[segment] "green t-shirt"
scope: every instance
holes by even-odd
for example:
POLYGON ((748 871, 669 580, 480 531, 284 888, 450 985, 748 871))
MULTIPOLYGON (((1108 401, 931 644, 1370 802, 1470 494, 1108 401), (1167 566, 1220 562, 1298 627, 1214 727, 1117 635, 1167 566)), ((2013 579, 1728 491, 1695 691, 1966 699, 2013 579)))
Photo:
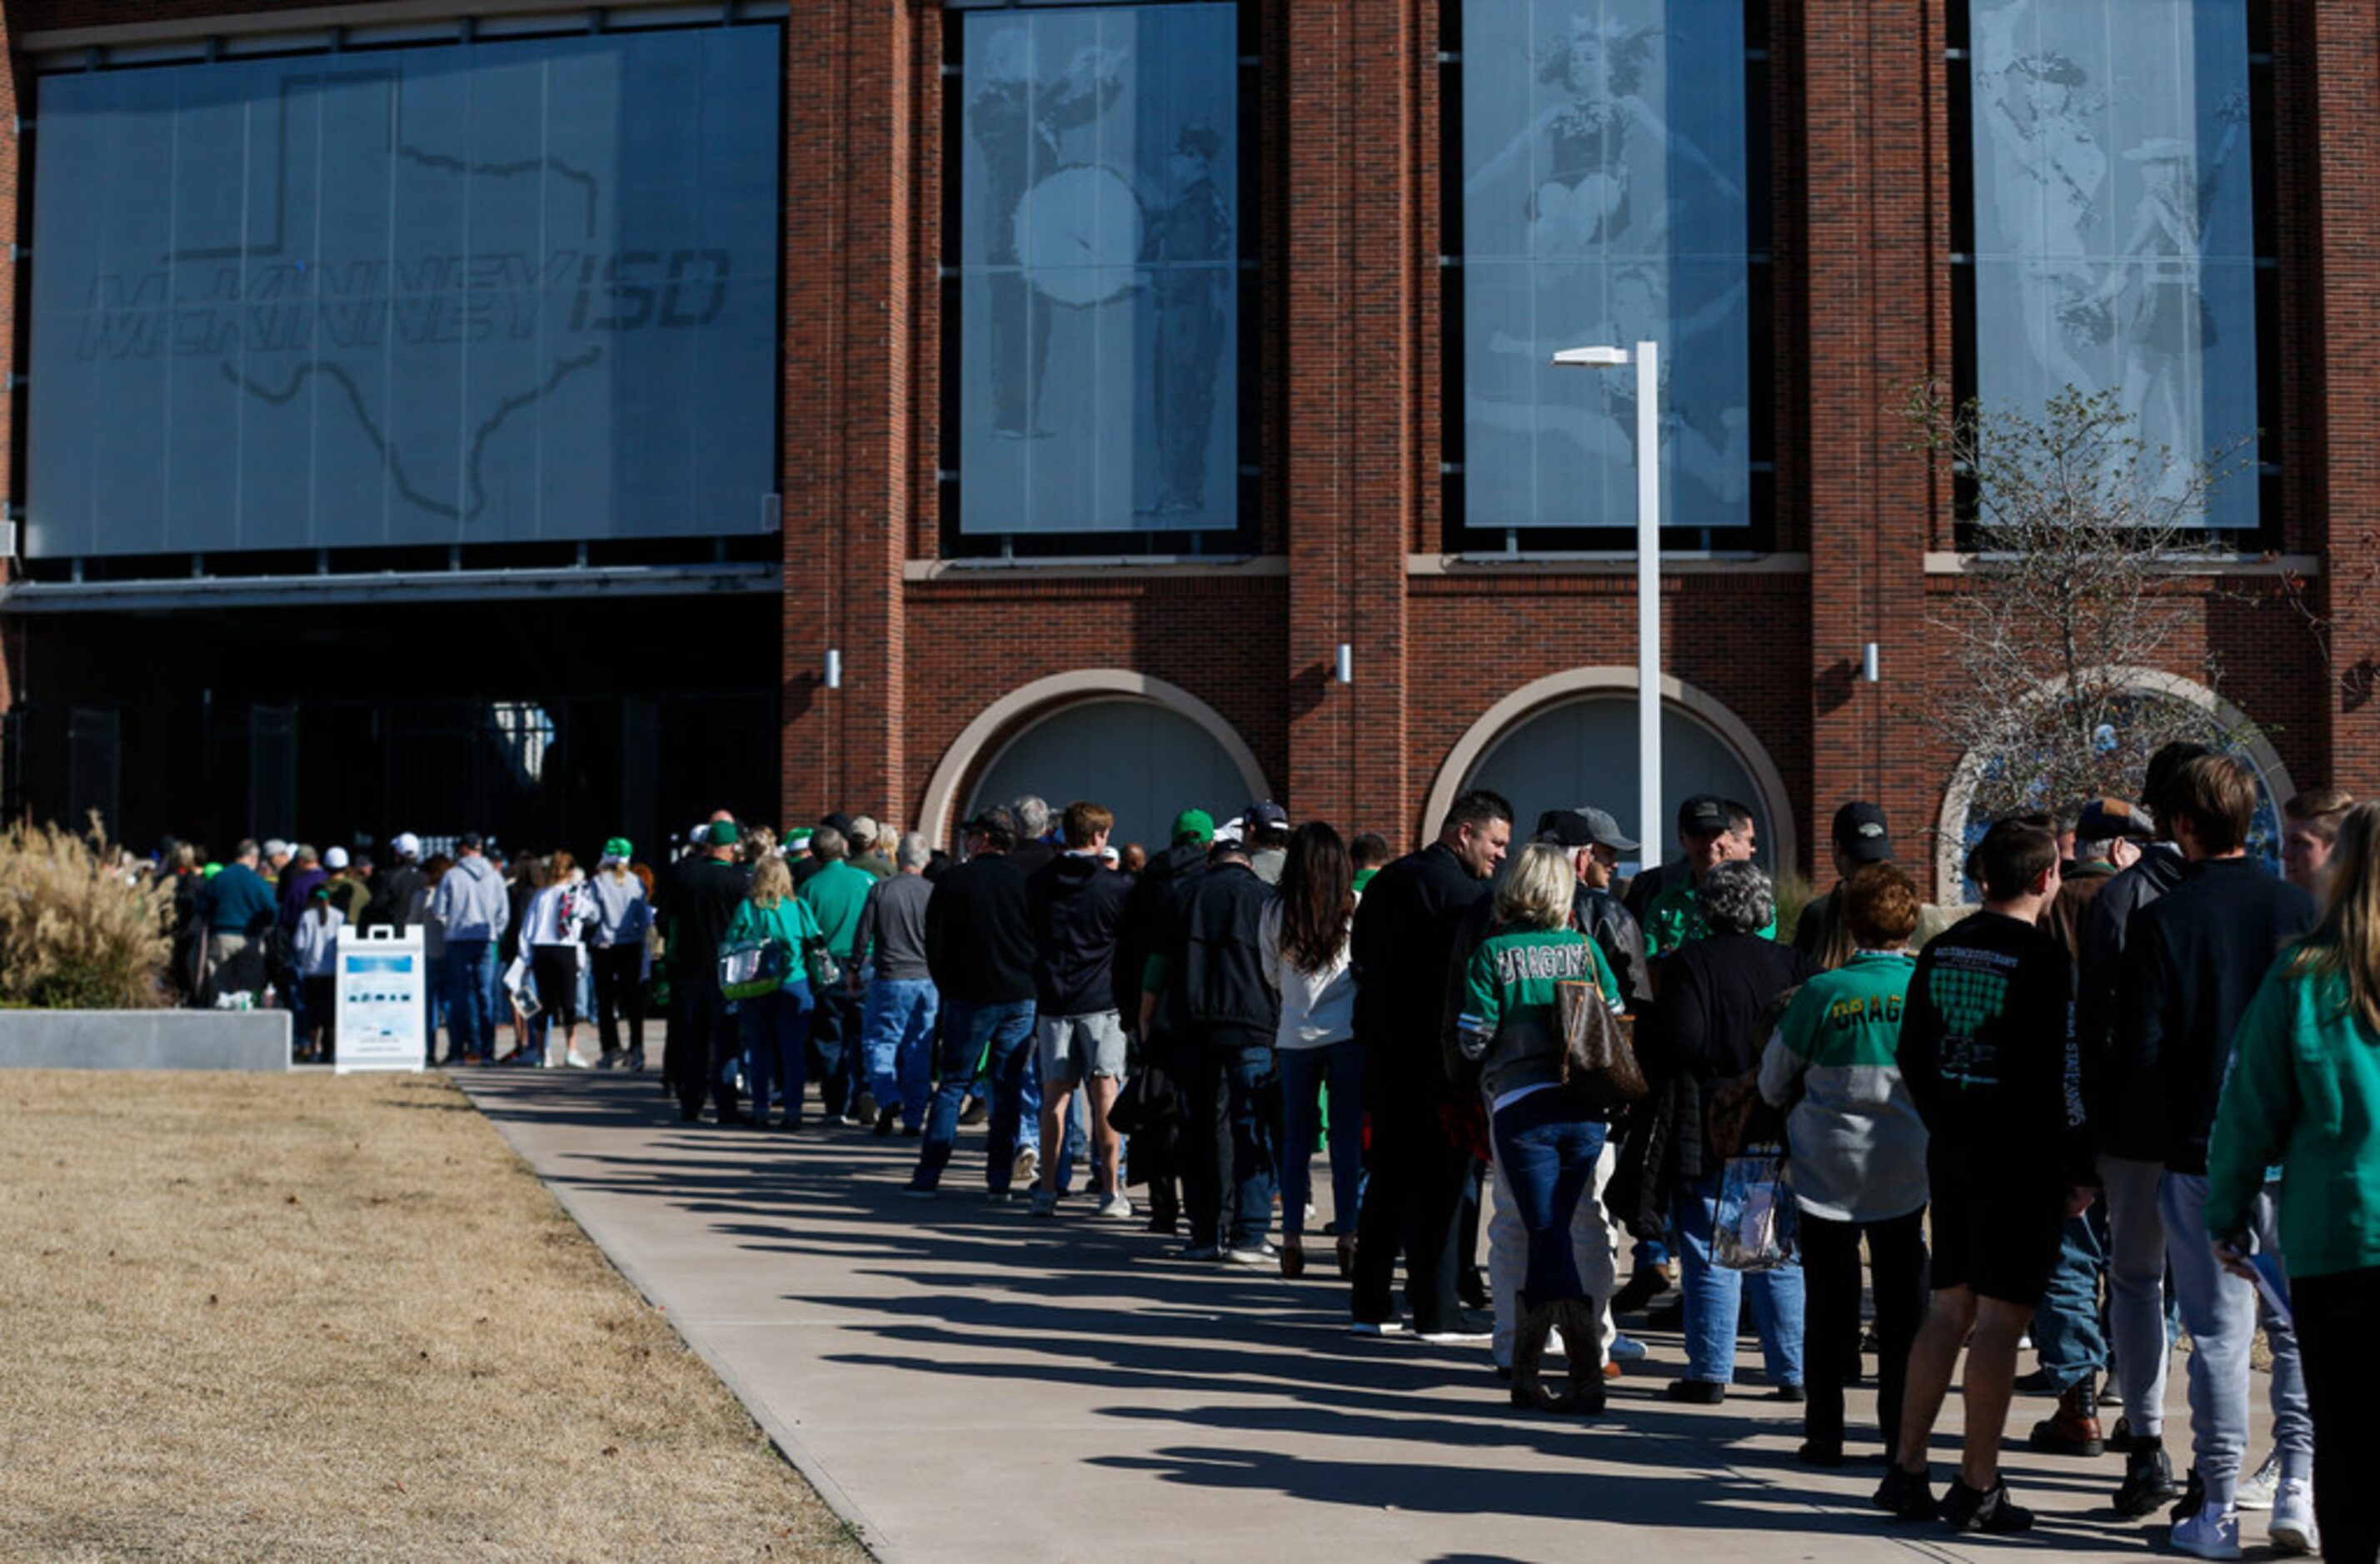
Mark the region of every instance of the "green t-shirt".
MULTIPOLYGON (((1660 891, 1647 909, 1643 924, 1648 958, 1673 954, 1685 945, 1707 937, 1711 932, 1701 909, 1697 888, 1689 880, 1682 880, 1660 891)), ((1775 939, 1776 926, 1774 917, 1757 932, 1765 938, 1775 939)))
POLYGON ((1592 977, 1615 1008, 1621 1002, 1619 983, 1598 948, 1573 929, 1515 929, 1496 934, 1480 943, 1466 969, 1461 1028, 1492 1037, 1500 1027, 1533 1019, 1553 1027, 1556 1018, 1556 984, 1592 977))
POLYGON ((1897 1066, 1903 1010, 1915 963, 1903 953, 1856 952, 1843 966, 1811 977, 1794 995, 1764 1054, 1760 1073, 1761 1093, 1779 1104, 1801 1091, 1787 1125, 1797 1198, 1803 1210, 1834 1221, 1883 1221, 1919 1209, 1927 1203, 1926 1129, 1897 1066))
POLYGON ((833 860, 801 885, 798 893, 815 914, 830 950, 840 960, 849 962, 868 894, 876 882, 874 876, 844 860, 833 860))
POLYGON ((810 908, 796 898, 789 897, 766 909, 748 899, 738 907, 724 937, 725 945, 758 940, 771 940, 787 949, 791 966, 790 981, 802 978, 801 962, 805 947, 820 937, 821 930, 810 908))

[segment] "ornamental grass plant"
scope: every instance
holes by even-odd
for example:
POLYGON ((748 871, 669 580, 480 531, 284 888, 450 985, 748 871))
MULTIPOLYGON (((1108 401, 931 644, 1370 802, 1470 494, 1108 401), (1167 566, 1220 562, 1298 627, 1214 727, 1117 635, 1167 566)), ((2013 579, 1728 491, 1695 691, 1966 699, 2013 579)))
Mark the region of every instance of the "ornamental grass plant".
POLYGON ((21 820, 0 830, 0 1005, 70 1009, 152 1008, 168 1003, 164 981, 171 951, 171 884, 144 881, 129 874, 94 813, 88 832, 79 835, 59 826, 21 820))

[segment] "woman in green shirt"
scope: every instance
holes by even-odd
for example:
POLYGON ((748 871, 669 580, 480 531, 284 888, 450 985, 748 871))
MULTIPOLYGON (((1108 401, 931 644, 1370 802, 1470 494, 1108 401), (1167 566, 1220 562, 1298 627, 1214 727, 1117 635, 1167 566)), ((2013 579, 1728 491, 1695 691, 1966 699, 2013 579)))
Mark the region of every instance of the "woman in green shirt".
POLYGON ((781 1084, 784 1110, 783 1128, 790 1132, 801 1128, 807 1062, 806 1041, 814 1000, 804 965, 804 953, 824 937, 810 906, 795 895, 790 871, 783 856, 767 853, 755 868, 747 899, 739 906, 725 933, 725 945, 769 940, 783 951, 785 980, 775 992, 736 1001, 747 1049, 747 1069, 751 1093, 750 1123, 757 1128, 768 1127, 772 1085, 781 1084))
POLYGON ((1573 1215, 1589 1190, 1609 1131, 1599 1110, 1586 1107, 1562 1086, 1565 1049, 1559 1023, 1557 984, 1592 980, 1607 1002, 1620 1009, 1618 982, 1597 947, 1569 925, 1576 876, 1560 847, 1534 843, 1522 850, 1494 902, 1495 923, 1466 964, 1457 1042, 1463 1058, 1481 1066, 1495 1149, 1527 1236, 1528 1259, 1512 1365, 1512 1403, 1529 1410, 1603 1411, 1599 1311, 1580 1279, 1572 1237, 1573 1215), (1569 1389, 1558 1398, 1541 1385, 1542 1362, 1549 1333, 1559 1326, 1569 1354, 1569 1389))
POLYGON ((1797 991, 1766 1048, 1758 1075, 1761 1093, 1772 1105, 1791 1108, 1786 1134, 1798 1210, 1806 1301, 1804 1332, 1806 1404, 1801 1460, 1826 1468, 1842 1464, 1845 1430, 1844 1389, 1859 1364, 1862 1240, 1868 1251, 1878 1336, 1877 1422, 1888 1457, 1897 1439, 1909 1352, 1926 1308, 1927 1130, 1897 1065, 1902 1007, 1914 967, 1905 946, 1920 919, 1921 899, 1911 878, 1888 861, 1862 867, 1834 892, 1834 909, 1852 952, 1837 968, 1813 976, 1797 991))
POLYGON ((2209 1147, 2204 1219, 2226 1267, 2252 1280, 2263 1255, 2251 1255, 2250 1214, 2271 1165, 2280 1165, 2279 1231, 2314 1434, 2313 1500, 2322 1552, 2330 1560, 2373 1561, 2380 1548, 2380 1497, 2368 1485, 2373 1461, 2380 1457, 2380 1341, 2371 1325, 2380 1315, 2380 804, 2350 809, 2338 827, 2331 902, 2318 928, 2279 956, 2240 1024, 2209 1147))

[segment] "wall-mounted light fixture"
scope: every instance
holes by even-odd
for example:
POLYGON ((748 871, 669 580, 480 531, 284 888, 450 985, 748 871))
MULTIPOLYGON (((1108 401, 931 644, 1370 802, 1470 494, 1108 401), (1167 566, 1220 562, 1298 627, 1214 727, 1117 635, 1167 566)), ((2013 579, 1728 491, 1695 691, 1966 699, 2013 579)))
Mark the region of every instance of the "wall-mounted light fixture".
POLYGON ((842 688, 843 679, 843 659, 839 649, 830 649, 825 652, 824 670, 824 686, 831 690, 842 688))
POLYGON ((1336 649, 1334 663, 1334 681, 1342 685, 1352 685, 1352 673, 1353 663, 1351 643, 1339 643, 1336 649))
POLYGON ((1861 661, 1861 680, 1865 683, 1876 684, 1880 682, 1880 658, 1878 642, 1868 642, 1864 645, 1861 661))

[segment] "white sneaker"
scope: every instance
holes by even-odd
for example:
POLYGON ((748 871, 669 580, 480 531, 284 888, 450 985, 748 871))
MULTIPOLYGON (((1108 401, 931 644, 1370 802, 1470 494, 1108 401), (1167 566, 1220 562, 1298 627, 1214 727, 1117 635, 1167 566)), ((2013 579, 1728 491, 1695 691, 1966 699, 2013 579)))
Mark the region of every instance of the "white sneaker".
POLYGON ((2239 1515, 2235 1509, 2220 1509, 2211 1504, 2172 1526, 2168 1544, 2174 1551, 2211 1560, 2236 1560, 2243 1558, 2239 1541, 2239 1515))
POLYGON ((1244 1246, 1234 1245, 1226 1251, 1224 1257, 1228 1263, 1257 1267, 1268 1267, 1278 1262, 1279 1250, 1269 1242, 1260 1241, 1255 1244, 1244 1246))
POLYGON ((2237 1485, 2235 1504, 2241 1510, 2265 1510, 2272 1509, 2280 1476, 2280 1456, 2277 1449, 2268 1454, 2261 1467, 2252 1475, 2241 1477, 2237 1485))
POLYGON ((2287 1479, 2277 1482, 2272 1500, 2272 1511, 2267 1538, 2277 1550, 2287 1555, 2304 1555, 2321 1551, 2320 1535, 2314 1514, 2312 1484, 2305 1479, 2287 1479))
POLYGON ((1103 1218, 1128 1219, 1134 1216, 1135 1208, 1131 1201, 1120 1191, 1110 1195, 1099 1206, 1097 1214, 1103 1218))
POLYGON ((1012 1170, 1012 1182, 1019 1187, 1028 1186, 1037 1181, 1039 1162, 1038 1146, 1029 1143, 1019 1146, 1015 1153, 1012 1170))

